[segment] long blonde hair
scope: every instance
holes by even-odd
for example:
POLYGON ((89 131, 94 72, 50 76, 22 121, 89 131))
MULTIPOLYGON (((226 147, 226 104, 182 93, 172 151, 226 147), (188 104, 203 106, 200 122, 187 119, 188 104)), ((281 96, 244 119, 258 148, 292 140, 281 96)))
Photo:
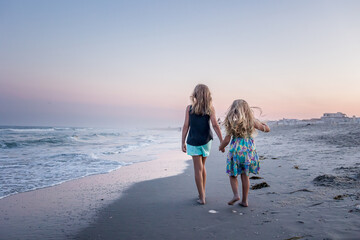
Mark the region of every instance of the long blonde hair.
POLYGON ((255 119, 253 112, 246 101, 241 99, 237 99, 239 100, 234 100, 231 106, 228 110, 223 124, 225 127, 227 134, 236 137, 240 137, 242 138, 247 137, 251 137, 255 133, 255 129, 254 125, 255 119))
POLYGON ((206 85, 202 84, 198 84, 195 88, 190 98, 192 102, 192 106, 191 113, 194 113, 198 115, 211 115, 212 113, 212 99, 211 94, 209 89, 206 85))

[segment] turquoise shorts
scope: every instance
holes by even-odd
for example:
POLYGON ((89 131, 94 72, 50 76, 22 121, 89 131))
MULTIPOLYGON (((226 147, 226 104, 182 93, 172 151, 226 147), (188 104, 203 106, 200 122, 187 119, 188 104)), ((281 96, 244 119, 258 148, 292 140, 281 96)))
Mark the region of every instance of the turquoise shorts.
POLYGON ((211 148, 212 140, 210 140, 207 144, 199 146, 194 146, 187 144, 187 154, 191 156, 197 156, 201 155, 201 156, 205 157, 209 156, 211 148))

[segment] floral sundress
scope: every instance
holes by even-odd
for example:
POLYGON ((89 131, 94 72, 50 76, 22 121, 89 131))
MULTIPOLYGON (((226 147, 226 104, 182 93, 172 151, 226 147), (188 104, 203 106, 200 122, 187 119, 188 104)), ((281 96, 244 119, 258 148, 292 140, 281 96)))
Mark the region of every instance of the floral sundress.
POLYGON ((239 138, 233 137, 231 141, 230 146, 229 152, 227 156, 227 167, 226 171, 229 176, 236 176, 242 174, 240 173, 245 173, 248 177, 250 173, 258 174, 260 169, 259 162, 259 158, 257 153, 254 140, 252 137, 244 138, 239 138))

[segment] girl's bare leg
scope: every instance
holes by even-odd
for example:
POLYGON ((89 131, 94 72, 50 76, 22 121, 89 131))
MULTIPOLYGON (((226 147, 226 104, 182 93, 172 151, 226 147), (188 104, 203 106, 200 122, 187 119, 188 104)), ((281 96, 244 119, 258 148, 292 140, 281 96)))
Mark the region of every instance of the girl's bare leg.
POLYGON ((244 207, 248 207, 248 196, 250 183, 249 178, 245 173, 243 173, 241 174, 242 186, 242 200, 240 204, 240 205, 244 207))
POLYGON ((205 192, 203 184, 203 165, 202 161, 201 156, 192 156, 193 159, 194 169, 195 180, 199 195, 199 200, 197 201, 201 204, 205 204, 205 192))
POLYGON ((203 178, 203 182, 204 194, 206 190, 206 175, 207 175, 206 173, 205 162, 207 158, 208 157, 202 157, 202 163, 203 169, 202 174, 203 178))
POLYGON ((230 184, 234 195, 232 199, 228 202, 228 205, 233 205, 236 201, 240 200, 240 198, 238 190, 238 182, 237 177, 231 176, 229 178, 230 180, 230 184))

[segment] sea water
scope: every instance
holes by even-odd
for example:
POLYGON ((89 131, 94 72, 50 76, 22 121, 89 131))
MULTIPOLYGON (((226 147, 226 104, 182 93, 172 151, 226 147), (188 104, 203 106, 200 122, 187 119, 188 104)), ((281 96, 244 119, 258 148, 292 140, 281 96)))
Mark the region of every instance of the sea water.
POLYGON ((180 149, 179 145, 181 134, 179 129, 135 129, 129 130, 86 128, 36 127, 3 127, 0 130, 0 199, 10 195, 55 185, 67 181, 95 174, 107 173, 121 167, 139 162, 157 159, 157 153, 166 150, 180 149))

